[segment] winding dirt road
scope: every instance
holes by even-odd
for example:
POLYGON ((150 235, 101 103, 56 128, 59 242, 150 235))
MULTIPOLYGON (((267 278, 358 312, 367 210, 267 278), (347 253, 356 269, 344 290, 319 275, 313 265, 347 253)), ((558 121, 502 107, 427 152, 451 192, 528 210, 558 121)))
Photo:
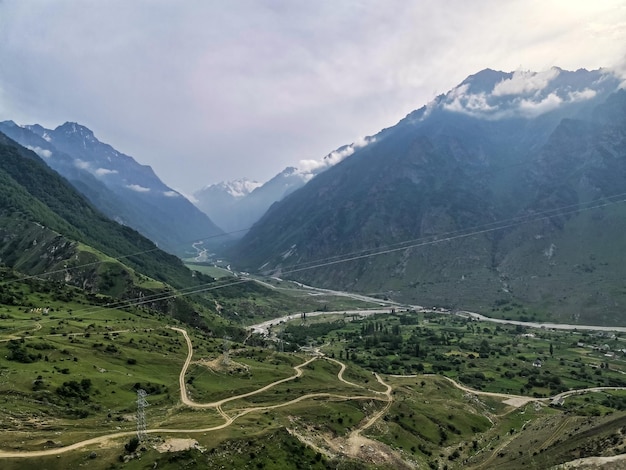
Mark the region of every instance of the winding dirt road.
MULTIPOLYGON (((182 334, 187 343, 188 353, 179 375, 180 398, 183 404, 190 407, 202 409, 214 408, 224 418, 224 423, 206 428, 182 429, 155 428, 146 430, 147 434, 178 434, 203 433, 223 429, 231 425, 237 419, 249 413, 270 410, 291 405, 305 400, 323 398, 339 400, 365 400, 384 401, 386 405, 349 434, 348 441, 350 455, 357 455, 363 443, 374 442, 362 436, 362 432, 370 427, 386 413, 393 403, 392 388, 379 375, 375 374, 377 381, 386 388, 384 392, 366 389, 371 395, 344 395, 320 392, 307 394, 278 404, 243 408, 235 411, 232 417, 221 409, 223 404, 262 393, 278 385, 295 379, 303 375, 303 368, 314 361, 324 359, 341 366, 337 376, 340 381, 348 385, 364 389, 363 386, 344 379, 343 375, 347 366, 339 361, 319 354, 294 367, 294 375, 276 381, 253 391, 208 403, 197 403, 189 398, 185 384, 185 377, 193 356, 193 344, 186 330, 175 327, 170 328, 182 334)), ((62 447, 33 451, 12 451, 0 450, 0 458, 27 458, 57 455, 90 446, 108 446, 115 440, 136 435, 136 431, 123 431, 99 436, 62 447)), ((567 391, 550 398, 536 398, 490 392, 483 392, 466 387, 445 376, 438 376, 446 379, 459 389, 468 393, 506 399, 504 403, 517 407, 532 401, 544 401, 587 392, 607 390, 624 390, 624 387, 595 387, 587 389, 567 391)))
MULTIPOLYGON (((271 383, 254 391, 209 403, 196 403, 189 398, 185 384, 185 376, 193 356, 193 345, 186 330, 172 326, 172 329, 182 334, 187 342, 188 353, 179 375, 179 383, 181 394, 181 400, 186 406, 205 409, 214 407, 226 421, 222 424, 205 428, 185 429, 176 429, 158 428, 145 430, 147 434, 178 434, 201 433, 219 430, 228 427, 237 419, 247 414, 288 406, 308 399, 325 398, 344 400, 366 400, 389 401, 391 388, 387 385, 377 376, 378 380, 389 389, 384 393, 385 397, 366 395, 348 396, 330 393, 315 393, 307 394, 279 404, 244 408, 237 411, 234 416, 229 416, 220 408, 224 403, 248 397, 268 390, 278 385, 295 379, 303 374, 302 368, 324 356, 315 356, 294 367, 295 375, 271 383)), ((0 458, 27 458, 57 455, 90 446, 98 445, 105 446, 114 440, 136 435, 136 431, 125 431, 92 438, 63 447, 32 451, 8 451, 0 450, 0 458)), ((346 366, 342 362, 331 359, 341 366, 338 377, 344 383, 358 387, 365 388, 342 379, 346 366)), ((376 420, 370 419, 368 426, 376 420)), ((383 415, 379 412, 377 418, 383 415)))

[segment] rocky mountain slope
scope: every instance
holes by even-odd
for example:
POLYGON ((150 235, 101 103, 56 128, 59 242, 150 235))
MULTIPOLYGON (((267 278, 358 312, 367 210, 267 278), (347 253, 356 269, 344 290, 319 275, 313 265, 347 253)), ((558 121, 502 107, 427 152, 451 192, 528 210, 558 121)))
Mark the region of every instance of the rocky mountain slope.
POLYGON ((134 159, 99 141, 90 129, 75 123, 66 123, 52 130, 36 125, 21 127, 10 121, 0 123, 0 131, 38 154, 52 168, 64 176, 99 209, 112 219, 137 230, 167 251, 183 256, 190 252, 192 243, 199 240, 218 243, 223 242, 223 233, 211 220, 184 197, 164 184, 148 166, 138 164, 134 159))
POLYGON ((626 185, 625 113, 625 91, 617 91, 621 80, 604 70, 568 72, 555 68, 542 73, 483 71, 467 79, 457 87, 375 136, 373 142, 311 180, 307 185, 275 205, 230 253, 245 270, 259 270, 323 285, 363 291, 414 302, 455 307, 490 309, 505 305, 520 305, 565 319, 611 323, 618 321, 626 295, 619 287, 626 244, 623 237, 624 208, 619 197, 626 185))

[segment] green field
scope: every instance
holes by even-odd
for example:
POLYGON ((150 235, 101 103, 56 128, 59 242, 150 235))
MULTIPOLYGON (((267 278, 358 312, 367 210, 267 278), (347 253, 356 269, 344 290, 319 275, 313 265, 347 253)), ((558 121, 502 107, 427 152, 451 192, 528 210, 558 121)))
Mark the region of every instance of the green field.
MULTIPOLYGON (((562 391, 592 387, 620 387, 626 384, 623 340, 619 334, 536 329, 474 321, 450 314, 404 311, 366 316, 339 314, 300 317, 274 328, 282 343, 259 338, 227 339, 187 326, 147 308, 117 308, 75 291, 65 302, 56 291, 41 291, 17 282, 9 289, 14 301, 0 306, 0 425, 0 457, 3 469, 20 469, 33 464, 56 470, 87 465, 92 468, 211 468, 215 464, 230 468, 410 468, 411 462, 425 468, 519 468, 530 464, 540 468, 588 455, 608 455, 621 452, 626 424, 626 390, 598 390, 565 397, 563 402, 552 406, 550 397, 562 391), (136 431, 137 389, 148 392, 146 415, 147 438, 134 451, 127 450, 136 431), (49 451, 100 436, 115 434, 103 443, 93 443, 57 455, 3 458, 3 452, 49 451), (182 404, 179 375, 189 351, 183 335, 170 326, 187 329, 195 351, 184 379, 187 396, 197 405, 192 407, 182 404), (169 453, 156 450, 173 438, 195 440, 198 446, 169 453), (509 396, 529 397, 522 404, 506 404, 509 396), (463 391, 443 375, 469 387, 473 392, 463 391)), ((315 298, 308 290, 286 285, 283 293, 263 297, 253 287, 237 301, 262 306, 275 305, 280 315, 301 311, 297 300, 315 298)), ((361 301, 329 296, 327 305, 364 305, 361 301)), ((282 281, 271 280, 277 291, 282 281)), ((266 319, 266 313, 249 321, 266 319)))

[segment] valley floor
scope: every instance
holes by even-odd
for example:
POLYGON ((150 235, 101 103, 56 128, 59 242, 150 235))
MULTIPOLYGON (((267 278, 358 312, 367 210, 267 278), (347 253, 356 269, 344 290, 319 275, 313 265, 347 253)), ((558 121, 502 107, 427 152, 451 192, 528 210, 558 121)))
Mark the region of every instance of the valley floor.
MULTIPOLYGON (((379 402, 383 407, 374 407, 369 415, 364 417, 344 438, 331 437, 322 433, 299 430, 297 426, 288 429, 289 433, 306 445, 330 458, 342 455, 347 457, 364 459, 374 464, 412 468, 411 459, 377 440, 365 436, 364 432, 384 418, 394 401, 394 389, 402 388, 409 381, 419 378, 440 381, 442 376, 416 375, 391 375, 388 382, 379 375, 374 374, 379 387, 373 389, 367 384, 354 382, 345 378, 346 363, 324 355, 317 350, 310 350, 310 357, 303 357, 302 362, 293 366, 294 374, 250 391, 211 402, 197 402, 189 396, 187 383, 188 371, 194 357, 194 348, 189 333, 183 328, 171 327, 184 338, 187 346, 187 355, 179 375, 180 401, 185 406, 193 409, 217 411, 223 422, 212 426, 196 426, 185 428, 153 428, 145 430, 147 435, 193 435, 204 434, 226 429, 250 414, 255 415, 280 408, 292 407, 304 401, 360 401, 372 403, 379 402), (256 396, 260 396, 282 384, 297 381, 310 371, 310 366, 319 361, 327 362, 340 367, 335 378, 345 385, 359 391, 358 393, 331 393, 322 389, 274 404, 261 404, 249 406, 234 406, 238 402, 243 402, 256 396)), ((505 416, 532 403, 536 411, 555 401, 561 401, 570 396, 610 390, 626 390, 626 387, 594 387, 563 392, 550 397, 538 398, 511 394, 480 391, 463 385, 450 378, 444 378, 467 396, 493 398, 502 403, 503 409, 499 416, 505 416)), ((36 457, 55 456, 82 449, 95 450, 99 452, 104 448, 120 445, 118 440, 135 436, 135 430, 107 434, 73 443, 62 447, 25 451, 0 450, 0 459, 31 459, 36 457)), ((466 463, 477 468, 488 468, 506 449, 513 439, 512 435, 498 445, 483 450, 487 458, 471 459, 466 463), (475 466, 470 462, 476 459, 475 466)), ((294 319, 293 314, 252 326, 251 330, 267 334, 271 327, 294 319)), ((378 309, 370 311, 341 312, 342 314, 367 316, 390 311, 378 309)), ((557 431, 542 446, 547 447, 559 437, 557 431)), ((607 458, 611 462, 626 458, 624 454, 607 458)), ((324 314, 329 316, 333 312, 314 312, 306 315, 314 316, 324 314)), ((583 464, 588 461, 583 459, 564 468, 583 464)))

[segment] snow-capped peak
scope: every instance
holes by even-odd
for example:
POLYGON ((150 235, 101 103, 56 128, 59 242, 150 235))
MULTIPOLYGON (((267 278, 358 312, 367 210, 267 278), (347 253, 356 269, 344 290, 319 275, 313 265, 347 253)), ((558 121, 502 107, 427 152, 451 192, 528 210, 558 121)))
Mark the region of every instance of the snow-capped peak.
POLYGON ((244 178, 230 181, 225 181, 218 183, 205 186, 200 192, 215 190, 219 190, 228 194, 232 197, 236 199, 244 197, 250 193, 255 189, 263 185, 261 183, 244 178))

